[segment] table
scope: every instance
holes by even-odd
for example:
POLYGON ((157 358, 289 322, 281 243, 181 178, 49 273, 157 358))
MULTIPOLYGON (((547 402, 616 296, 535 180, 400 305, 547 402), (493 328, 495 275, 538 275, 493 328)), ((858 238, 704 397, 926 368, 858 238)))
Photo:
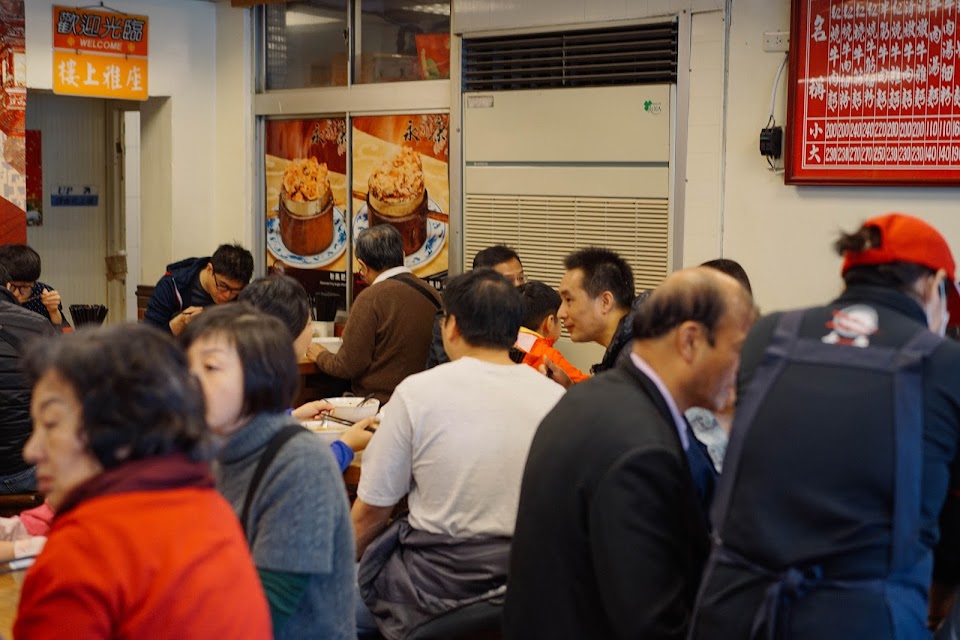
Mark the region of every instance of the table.
POLYGON ((313 400, 341 396, 352 389, 350 381, 328 375, 320 371, 315 362, 303 359, 298 361, 298 368, 301 378, 300 392, 294 402, 294 406, 299 406, 304 403, 313 400))
POLYGON ((12 631, 13 625, 16 615, 22 582, 26 570, 13 573, 0 575, 0 636, 6 640, 12 639, 12 631))

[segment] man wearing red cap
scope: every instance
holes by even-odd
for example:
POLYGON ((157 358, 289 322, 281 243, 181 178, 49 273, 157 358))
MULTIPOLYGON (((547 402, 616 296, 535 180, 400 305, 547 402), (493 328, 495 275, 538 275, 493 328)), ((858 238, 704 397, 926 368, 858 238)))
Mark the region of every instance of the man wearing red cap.
MULTIPOLYGON (((707 566, 691 628, 690 638, 825 640, 863 638, 872 640, 928 638, 928 592, 932 579, 948 592, 960 582, 960 469, 957 456, 960 423, 960 344, 942 338, 952 309, 960 304, 953 257, 944 238, 926 222, 900 213, 870 219, 855 233, 842 235, 834 246, 843 257, 844 293, 826 306, 770 315, 756 324, 743 349, 734 425, 712 511, 715 545, 707 566)), ((944 608, 936 596, 930 610, 934 619, 944 608)))

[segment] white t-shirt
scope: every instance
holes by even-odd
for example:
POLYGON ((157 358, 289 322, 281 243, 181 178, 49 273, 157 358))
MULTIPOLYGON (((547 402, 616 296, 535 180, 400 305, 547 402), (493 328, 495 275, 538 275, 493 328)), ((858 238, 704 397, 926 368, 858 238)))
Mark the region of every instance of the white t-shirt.
POLYGON ((398 385, 384 412, 383 420, 364 453, 358 497, 372 506, 391 506, 408 494, 409 522, 416 529, 459 537, 488 536, 512 536, 515 525, 522 474, 533 436, 541 421, 563 395, 565 389, 528 366, 494 364, 466 357, 411 376, 398 385))

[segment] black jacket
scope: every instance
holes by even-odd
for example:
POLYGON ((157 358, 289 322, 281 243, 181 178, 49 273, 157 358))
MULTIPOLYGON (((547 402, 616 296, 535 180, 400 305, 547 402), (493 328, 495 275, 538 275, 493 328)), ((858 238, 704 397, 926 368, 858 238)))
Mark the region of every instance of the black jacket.
MULTIPOLYGON (((820 567, 825 578, 850 580, 883 578, 889 571, 891 559, 894 452, 898 445, 893 426, 893 384, 888 374, 812 362, 788 363, 765 395, 755 395, 751 383, 769 345, 780 314, 760 319, 746 341, 742 355, 738 397, 741 405, 756 398, 762 402, 750 426, 735 420, 732 434, 745 434, 737 468, 725 466, 720 485, 731 490, 730 509, 714 526, 725 546, 757 565, 780 571, 788 567, 820 567)), ((960 344, 945 339, 922 365, 923 440, 921 464, 913 470, 922 490, 916 558, 937 547, 935 575, 952 587, 960 583, 960 554, 958 446, 960 431, 960 344), (938 515, 945 517, 941 542, 938 548, 938 515)), ((921 307, 906 295, 884 287, 854 286, 831 304, 806 310, 798 335, 844 349, 899 348, 927 326, 921 307)), ((886 598, 870 589, 814 589, 790 608, 791 638, 824 640, 854 638, 877 640, 902 637, 893 631, 886 598)), ((742 567, 722 565, 706 576, 692 638, 715 639, 719 628, 731 640, 750 637, 753 617, 764 598, 768 582, 742 567)), ((915 633, 925 635, 925 600, 927 578, 916 587, 915 633)))
POLYGON ((165 274, 158 282, 145 310, 144 321, 169 332, 169 322, 184 309, 191 306, 207 306, 213 303, 212 297, 205 294, 196 300, 193 293, 198 285, 199 274, 211 260, 208 256, 198 258, 188 258, 169 265, 165 274))
POLYGON ((633 340, 633 318, 641 303, 650 295, 651 291, 644 291, 633 299, 630 309, 627 314, 620 321, 611 343, 608 345, 601 362, 593 365, 590 370, 591 374, 597 374, 615 367, 621 354, 624 353, 624 348, 633 340))
POLYGON ((706 523, 677 430, 665 401, 652 381, 624 358, 615 369, 573 386, 541 423, 532 443, 525 469, 512 551, 505 612, 505 636, 513 640, 602 638, 608 640, 627 638, 660 640, 684 638, 709 546, 706 523))
POLYGON ((30 467, 22 458, 22 449, 31 432, 32 425, 29 411, 30 407, 31 389, 20 369, 21 350, 29 341, 37 336, 54 335, 57 331, 47 318, 22 307, 5 287, 0 287, 0 326, 21 341, 19 348, 0 337, 0 410, 0 476, 15 474, 30 467))

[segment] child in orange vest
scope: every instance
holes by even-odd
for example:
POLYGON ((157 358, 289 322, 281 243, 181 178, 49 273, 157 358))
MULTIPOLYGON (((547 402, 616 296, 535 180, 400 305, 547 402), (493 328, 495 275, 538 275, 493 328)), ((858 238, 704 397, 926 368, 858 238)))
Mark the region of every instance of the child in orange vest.
POLYGON ((556 314, 561 304, 561 297, 554 289, 542 282, 530 281, 518 288, 524 300, 524 315, 515 347, 524 354, 522 362, 544 372, 549 371, 544 364, 545 358, 557 365, 567 374, 574 383, 580 382, 589 377, 567 361, 553 345, 561 334, 561 326, 556 314))

